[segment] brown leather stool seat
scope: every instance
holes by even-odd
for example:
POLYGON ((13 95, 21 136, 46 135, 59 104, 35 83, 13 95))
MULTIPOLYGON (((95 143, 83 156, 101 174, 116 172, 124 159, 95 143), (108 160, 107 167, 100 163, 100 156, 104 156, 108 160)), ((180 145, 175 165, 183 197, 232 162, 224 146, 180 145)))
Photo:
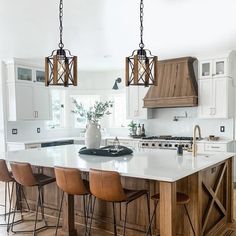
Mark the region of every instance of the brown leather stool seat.
MULTIPOLYGON (((196 236, 195 230, 194 229, 193 224, 190 217, 186 204, 188 204, 190 201, 190 199, 188 195, 184 193, 178 192, 176 194, 176 201, 177 205, 183 205, 188 218, 188 220, 192 229, 194 235, 196 236)), ((155 215, 157 206, 160 199, 160 195, 159 193, 152 196, 151 199, 155 201, 154 209, 149 226, 149 230, 151 227, 151 225, 155 215)), ((146 235, 149 235, 149 231, 147 231, 146 235)))
POLYGON ((85 227, 85 235, 87 235, 87 227, 88 213, 89 209, 88 207, 90 200, 91 202, 90 195, 89 182, 86 180, 82 179, 81 174, 81 172, 77 169, 73 168, 55 167, 54 168, 56 178, 56 182, 58 186, 63 192, 61 201, 60 206, 58 220, 57 222, 56 235, 58 230, 61 211, 64 197, 64 193, 68 194, 69 195, 73 195, 82 196, 83 198, 84 211, 85 227), (86 199, 88 195, 89 199, 86 199))
POLYGON ((126 205, 125 212, 125 216, 123 228, 123 236, 125 235, 126 229, 126 224, 128 205, 131 202, 143 196, 146 196, 148 212, 148 218, 150 222, 150 211, 149 198, 149 194, 147 190, 135 190, 125 189, 122 187, 121 180, 119 173, 114 171, 105 171, 90 169, 89 174, 90 190, 93 196, 94 196, 94 200, 92 204, 92 213, 90 225, 90 230, 91 227, 96 199, 97 198, 104 201, 112 203, 113 211, 113 216, 114 234, 117 235, 116 220, 115 207, 115 203, 120 203, 124 202, 126 205))
MULTIPOLYGON (((54 226, 48 226, 44 216, 43 195, 42 190, 44 186, 49 184, 55 182, 55 178, 54 177, 50 177, 43 174, 35 174, 33 173, 31 165, 28 163, 10 162, 11 167, 13 176, 16 182, 23 187, 37 187, 38 189, 38 194, 36 210, 36 217, 34 222, 35 222, 33 230, 18 231, 14 231, 13 229, 13 225, 12 223, 11 230, 12 232, 17 233, 33 233, 33 235, 36 235, 36 232, 40 230, 46 229, 50 227, 56 227, 54 226), (42 218, 45 224, 45 226, 38 228, 36 228, 38 220, 38 216, 39 206, 41 209, 42 218)), ((20 199, 20 192, 19 188, 18 188, 16 196, 16 203, 14 211, 13 220, 14 222, 16 211, 17 205, 20 199)))

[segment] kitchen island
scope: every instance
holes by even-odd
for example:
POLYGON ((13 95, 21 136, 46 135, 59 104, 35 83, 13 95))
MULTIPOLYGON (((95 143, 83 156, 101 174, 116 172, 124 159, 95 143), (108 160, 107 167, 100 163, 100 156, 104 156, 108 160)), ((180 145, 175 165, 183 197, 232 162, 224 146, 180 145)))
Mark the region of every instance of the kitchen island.
MULTIPOLYGON (((233 219, 232 204, 233 199, 232 194, 232 168, 234 153, 200 154, 195 158, 192 158, 191 153, 186 153, 181 157, 176 156, 176 151, 170 150, 148 150, 142 149, 135 151, 132 155, 120 157, 104 157, 79 155, 78 152, 82 146, 78 145, 67 145, 63 146, 25 150, 3 153, 1 158, 5 158, 8 161, 28 162, 36 167, 42 167, 45 174, 54 175, 53 166, 59 166, 77 168, 84 172, 84 177, 88 179, 88 172, 90 168, 105 170, 112 170, 117 171, 121 174, 124 187, 136 189, 144 188, 149 190, 151 195, 160 191, 160 197, 159 210, 153 226, 154 232, 160 232, 161 236, 173 236, 177 234, 188 235, 193 235, 187 221, 183 211, 180 207, 176 206, 176 191, 181 191, 189 195, 191 201, 188 205, 189 210, 197 236, 206 235, 217 235, 217 231, 228 222, 232 222, 233 219)), ((131 204, 127 220, 129 229, 126 235, 143 235, 147 225, 147 211, 145 208, 145 199, 143 199, 131 204)), ((82 215, 82 202, 76 198, 75 203, 73 197, 68 197, 65 201, 63 211, 63 226, 64 230, 68 231, 68 235, 76 235, 76 231, 74 227, 74 222, 83 222, 82 215), (75 208, 76 215, 75 218, 72 216, 75 208)), ((95 226, 107 229, 112 229, 112 225, 106 221, 111 221, 112 217, 110 206, 107 204, 99 201, 95 210, 95 226)), ((45 205, 49 208, 47 213, 53 215, 57 214, 53 209, 58 208, 61 194, 56 185, 45 187, 44 196, 45 205)), ((116 210, 117 214, 118 224, 122 225, 124 217, 124 207, 117 204, 116 210)), ((27 196, 33 205, 35 198, 35 193, 31 190, 27 190, 27 196)))

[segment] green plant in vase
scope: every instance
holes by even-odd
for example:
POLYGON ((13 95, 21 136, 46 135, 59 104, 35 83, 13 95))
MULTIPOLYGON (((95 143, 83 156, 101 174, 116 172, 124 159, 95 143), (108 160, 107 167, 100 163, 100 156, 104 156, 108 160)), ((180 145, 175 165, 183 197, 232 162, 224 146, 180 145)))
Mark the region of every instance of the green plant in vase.
POLYGON ((130 133, 130 136, 135 136, 136 134, 137 129, 137 125, 138 124, 134 123, 133 119, 128 125, 130 133))
POLYGON ((71 111, 75 114, 78 114, 78 120, 80 119, 84 120, 85 118, 87 122, 85 136, 85 144, 87 148, 98 148, 100 147, 101 139, 101 134, 99 122, 105 115, 109 115, 111 114, 110 110, 113 106, 113 101, 107 101, 103 102, 99 101, 96 101, 93 106, 92 106, 87 109, 84 107, 82 103, 78 103, 74 98, 72 101, 74 105, 74 110, 71 111))

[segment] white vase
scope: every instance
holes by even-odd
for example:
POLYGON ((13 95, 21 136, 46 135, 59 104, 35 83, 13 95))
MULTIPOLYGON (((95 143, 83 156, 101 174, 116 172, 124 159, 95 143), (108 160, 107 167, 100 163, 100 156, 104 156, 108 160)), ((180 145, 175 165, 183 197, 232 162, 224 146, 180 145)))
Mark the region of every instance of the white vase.
POLYGON ((85 139, 85 144, 86 148, 99 148, 100 146, 101 140, 101 136, 100 125, 96 123, 89 122, 86 126, 85 139))

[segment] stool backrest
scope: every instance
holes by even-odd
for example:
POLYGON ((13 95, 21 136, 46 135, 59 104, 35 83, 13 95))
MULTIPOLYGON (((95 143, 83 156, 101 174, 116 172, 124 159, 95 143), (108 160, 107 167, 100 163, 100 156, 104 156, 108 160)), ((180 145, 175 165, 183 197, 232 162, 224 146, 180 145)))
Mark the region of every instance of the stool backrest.
POLYGON ((88 193, 88 192, 84 184, 83 180, 81 176, 81 172, 77 169, 71 168, 58 167, 54 167, 55 174, 56 178, 56 182, 59 188, 66 193, 73 195, 83 195, 88 193))
POLYGON ((1 159, 0 160, 0 181, 5 182, 9 182, 13 181, 13 179, 9 171, 5 160, 1 159))
POLYGON ((37 182, 34 176, 31 165, 28 163, 10 162, 11 167, 13 176, 17 183, 18 182, 20 185, 25 186, 33 186, 37 185, 37 182))
POLYGON ((89 174, 90 190, 93 195, 98 198, 102 200, 113 202, 117 202, 124 201, 126 198, 121 182, 121 180, 120 176, 118 172, 110 171, 103 171, 94 169, 90 169, 89 174))

